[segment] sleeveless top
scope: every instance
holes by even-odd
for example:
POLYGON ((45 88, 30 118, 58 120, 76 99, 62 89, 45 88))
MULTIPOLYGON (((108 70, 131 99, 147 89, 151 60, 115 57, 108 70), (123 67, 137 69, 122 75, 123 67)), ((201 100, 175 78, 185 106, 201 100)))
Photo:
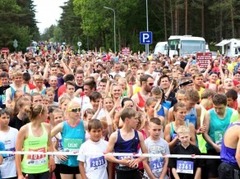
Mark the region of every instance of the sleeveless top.
POLYGON ((145 101, 141 94, 140 93, 140 92, 137 93, 139 101, 137 105, 141 108, 143 108, 145 105, 145 101))
MULTIPOLYGON (((215 111, 214 109, 209 110, 210 117, 209 130, 208 134, 215 144, 219 145, 223 144, 222 143, 223 136, 226 130, 230 123, 230 121, 233 111, 231 108, 227 107, 226 108, 225 117, 223 118, 219 118, 219 117, 215 111)), ((207 142, 206 146, 208 150, 214 148, 209 144, 207 142)))
POLYGON ((138 133, 135 129, 134 132, 134 137, 132 139, 125 141, 121 136, 120 130, 118 130, 117 133, 118 133, 117 140, 114 147, 114 152, 119 153, 137 153, 138 151, 138 145, 140 141, 139 138, 138 133))
POLYGON ((197 113, 196 108, 191 108, 191 109, 187 115, 186 113, 185 120, 187 123, 192 123, 195 127, 196 129, 197 125, 197 113))
MULTIPOLYGON (((62 143, 63 151, 66 152, 78 152, 82 143, 85 141, 85 131, 84 127, 83 120, 79 120, 81 121, 74 127, 70 126, 67 121, 64 121, 63 124, 62 133, 61 131, 62 139, 62 143)), ((66 161, 64 161, 61 163, 70 167, 77 167, 78 165, 77 156, 75 156, 69 155, 66 161)))
POLYGON ((157 115, 160 116, 165 117, 165 115, 164 106, 162 104, 161 107, 157 112, 157 115))
MULTIPOLYGON (((170 134, 171 140, 170 138, 171 142, 177 135, 177 134, 174 128, 174 122, 171 122, 170 125, 170 134)), ((189 124, 188 121, 187 123, 186 121, 185 124, 188 128, 189 124)))
MULTIPOLYGON (((29 174, 34 174, 43 173, 49 170, 48 165, 48 156, 44 154, 25 154, 21 163, 22 172, 29 174)), ((31 124, 32 123, 28 124, 28 136, 24 141, 23 145, 24 151, 46 152, 47 152, 48 144, 48 134, 45 128, 44 124, 41 124, 43 132, 43 134, 39 137, 35 137, 32 132, 31 124)))
MULTIPOLYGON (((230 148, 225 146, 224 142, 222 142, 220 155, 221 159, 221 161, 227 163, 236 167, 238 167, 238 164, 235 157, 236 151, 236 149, 230 148)), ((238 122, 236 123, 234 123, 230 124, 228 128, 232 127, 232 126, 236 125, 240 126, 240 123, 238 122)))

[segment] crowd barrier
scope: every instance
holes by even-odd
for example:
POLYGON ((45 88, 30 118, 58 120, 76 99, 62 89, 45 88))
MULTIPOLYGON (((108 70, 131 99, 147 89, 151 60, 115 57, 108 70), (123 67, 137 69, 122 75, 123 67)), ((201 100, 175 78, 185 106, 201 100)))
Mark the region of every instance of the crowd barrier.
MULTIPOLYGON (((119 156, 126 157, 138 157, 142 156, 145 157, 157 157, 176 158, 184 158, 209 159, 220 159, 220 156, 202 155, 189 155, 171 154, 164 155, 160 154, 141 153, 136 154, 130 153, 83 153, 88 156, 105 155, 119 156)), ((0 151, 0 154, 8 154, 12 155, 17 154, 26 155, 24 154, 33 155, 64 155, 69 156, 67 155, 76 156, 78 155, 78 152, 45 152, 27 151, 0 151)))

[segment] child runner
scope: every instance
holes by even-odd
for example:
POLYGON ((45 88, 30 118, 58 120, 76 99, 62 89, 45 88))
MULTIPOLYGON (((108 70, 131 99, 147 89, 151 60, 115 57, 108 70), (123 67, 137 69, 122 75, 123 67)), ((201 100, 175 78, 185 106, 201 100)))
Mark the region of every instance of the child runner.
MULTIPOLYGON (((161 122, 162 121, 158 118, 155 117, 150 119, 149 128, 150 137, 148 137, 145 141, 146 146, 148 150, 148 153, 153 154, 161 154, 163 155, 170 154, 170 152, 168 144, 165 140, 160 137, 162 128, 161 122)), ((147 160, 143 161, 145 171, 144 175, 149 178, 156 178, 167 179, 167 177, 168 158, 156 157, 149 157, 147 160)))
MULTIPOLYGON (((126 108, 122 111, 120 116, 123 122, 123 127, 113 133, 112 134, 109 139, 108 147, 106 151, 106 153, 114 152, 119 153, 128 153, 132 154, 138 152, 138 145, 140 144, 142 152, 145 153, 147 152, 146 146, 145 146, 143 137, 141 133, 135 130, 138 124, 138 119, 134 117, 136 117, 136 112, 134 109, 130 108, 126 108)), ((117 175, 117 179, 141 179, 140 174, 138 170, 138 166, 139 162, 143 161, 145 159, 142 157, 138 157, 138 158, 127 156, 129 157, 125 157, 119 156, 120 157, 115 157, 111 155, 105 155, 106 159, 111 162, 116 163, 117 163, 116 168, 117 175)), ((111 173, 110 176, 112 176, 111 173)))
POLYGON ((99 179, 108 179, 107 166, 107 162, 104 157, 103 153, 105 152, 107 147, 107 143, 106 141, 102 139, 102 133, 103 129, 101 121, 97 119, 93 119, 89 121, 88 126, 88 132, 91 138, 81 145, 79 152, 78 158, 79 162, 79 166, 82 179, 93 179, 97 177, 99 179), (94 155, 87 155, 89 154, 96 154, 94 155))
MULTIPOLYGON (((169 166, 175 179, 201 179, 201 168, 203 165, 201 160, 200 159, 196 159, 176 158, 171 158, 169 161, 169 166)), ((179 126, 178 131, 177 129, 178 138, 180 141, 180 145, 177 145, 174 149, 172 153, 173 154, 193 155, 199 155, 201 154, 199 148, 194 145, 190 144, 190 138, 191 136, 189 127, 182 125, 184 126, 179 126)))
MULTIPOLYGON (((53 110, 53 111, 50 115, 50 117, 52 128, 63 121, 64 114, 62 110, 58 108, 57 108, 53 110)), ((61 160, 66 160, 66 156, 58 155, 54 156, 56 167, 54 171, 55 177, 57 179, 61 179, 60 172, 60 168, 61 160)), ((60 133, 57 134, 57 135, 52 138, 53 148, 55 152, 60 151, 63 149, 62 144, 62 137, 60 133)))
MULTIPOLYGON (((4 143, 5 149, 5 151, 15 151, 16 137, 17 139, 18 130, 14 128, 10 127, 9 128, 10 115, 9 111, 0 109, 0 141, 4 143)), ((8 154, 4 156, 2 165, 0 165, 1 175, 2 178, 16 178, 16 171, 15 158, 13 154, 8 154)))

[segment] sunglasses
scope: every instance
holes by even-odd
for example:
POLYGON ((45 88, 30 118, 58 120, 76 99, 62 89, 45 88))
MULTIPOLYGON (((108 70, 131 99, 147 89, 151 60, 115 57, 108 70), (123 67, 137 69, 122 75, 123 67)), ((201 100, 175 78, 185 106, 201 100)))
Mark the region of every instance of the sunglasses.
POLYGON ((81 108, 75 108, 68 110, 71 112, 78 113, 76 112, 81 112, 81 108))
POLYGON ((153 86, 155 84, 153 83, 148 83, 149 86, 153 86))

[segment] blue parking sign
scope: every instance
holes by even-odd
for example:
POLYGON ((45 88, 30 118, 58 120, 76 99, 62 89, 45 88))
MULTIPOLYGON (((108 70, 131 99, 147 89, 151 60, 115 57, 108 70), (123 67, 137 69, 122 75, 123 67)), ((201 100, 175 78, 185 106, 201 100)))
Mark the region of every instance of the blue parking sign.
POLYGON ((150 31, 142 31, 144 32, 140 32, 140 44, 152 44, 152 32, 150 31))

